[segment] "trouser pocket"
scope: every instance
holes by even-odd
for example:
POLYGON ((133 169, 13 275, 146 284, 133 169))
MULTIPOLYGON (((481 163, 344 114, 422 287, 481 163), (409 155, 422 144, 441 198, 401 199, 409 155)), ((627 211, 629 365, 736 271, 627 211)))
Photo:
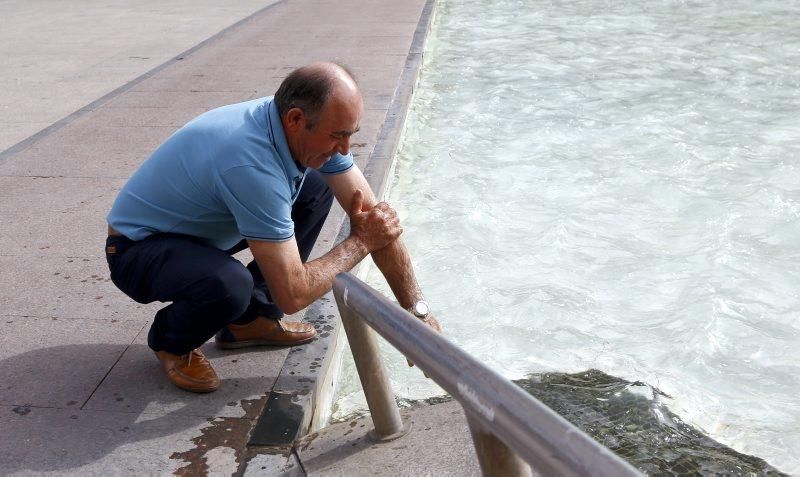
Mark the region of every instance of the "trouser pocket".
POLYGON ((148 303, 152 301, 146 295, 148 294, 140 288, 142 284, 137 274, 132 271, 129 266, 131 261, 131 249, 140 243, 123 236, 109 236, 106 241, 105 253, 110 273, 110 277, 115 286, 128 296, 136 301, 140 303, 148 303))

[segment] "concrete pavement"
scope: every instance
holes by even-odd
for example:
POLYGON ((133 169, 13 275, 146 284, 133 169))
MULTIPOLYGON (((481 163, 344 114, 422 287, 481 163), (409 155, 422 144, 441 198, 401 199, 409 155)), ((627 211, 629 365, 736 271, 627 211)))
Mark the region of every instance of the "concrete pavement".
POLYGON ((179 0, 167 2, 148 0, 134 2, 85 0, 80 2, 64 2, 56 0, 0 1, 0 18, 4 19, 0 35, 0 118, 0 151, 6 149, 159 65, 270 3, 264 0, 240 0, 236 2, 217 2, 210 0, 179 0))
MULTIPOLYGON (((196 31, 210 32, 253 11, 259 11, 179 58, 174 58, 129 83, 119 83, 139 71, 108 80, 113 93, 95 102, 99 89, 87 88, 85 94, 64 93, 66 111, 83 108, 61 120, 61 113, 31 122, 33 130, 7 125, 26 115, 25 106, 10 106, 3 123, 5 145, 47 124, 49 128, 0 153, 0 217, 4 223, 0 240, 0 428, 0 474, 167 474, 230 474, 244 470, 245 443, 284 364, 289 349, 223 352, 206 343, 204 349, 222 378, 221 390, 205 396, 178 391, 165 379, 145 342, 147 329, 158 304, 138 305, 124 296, 110 283, 103 253, 106 213, 123 182, 160 142, 192 117, 215 106, 272 94, 289 70, 314 60, 338 60, 351 67, 362 85, 367 110, 352 148, 361 167, 372 152, 404 68, 424 2, 285 0, 246 3, 242 10, 215 19, 196 31)), ((92 82, 111 70, 84 68, 92 82)), ((112 8, 92 17, 98 23, 117 12, 112 8)), ((162 46, 171 42, 159 39, 158 53, 171 57, 162 46)), ((107 29, 94 42, 109 38, 107 29)), ((27 30, 24 26, 13 31, 22 36, 27 30)))
MULTIPOLYGON (((451 476, 465 477, 482 475, 463 410, 458 402, 451 401, 433 406, 422 402, 401 411, 403 422, 410 429, 407 434, 396 440, 378 444, 367 434, 373 427, 370 417, 338 423, 299 439, 296 445, 296 453, 299 464, 308 475, 323 476, 451 476)), ((269 463, 269 457, 257 456, 249 462, 245 476, 259 476, 260 462, 269 463)))

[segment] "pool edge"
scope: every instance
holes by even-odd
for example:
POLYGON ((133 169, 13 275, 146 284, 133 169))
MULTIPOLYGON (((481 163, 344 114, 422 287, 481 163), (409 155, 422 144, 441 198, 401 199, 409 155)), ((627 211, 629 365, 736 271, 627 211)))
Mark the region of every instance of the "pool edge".
MULTIPOLYGON (((267 403, 257 421, 247 445, 251 447, 290 447, 296 439, 325 426, 332 403, 346 340, 341 331, 341 321, 331 292, 329 292, 310 306, 301 316, 306 321, 315 325, 319 334, 318 339, 309 344, 291 349, 268 396, 267 403)), ((419 75, 426 40, 430 30, 437 0, 426 0, 421 13, 397 86, 374 147, 369 154, 363 169, 364 175, 378 198, 383 196, 403 131, 410 103, 419 75)), ((326 253, 332 243, 338 243, 348 235, 349 227, 344 211, 337 206, 327 219, 312 253, 312 258, 326 253)), ((359 269, 360 265, 353 268, 354 273, 359 269)))

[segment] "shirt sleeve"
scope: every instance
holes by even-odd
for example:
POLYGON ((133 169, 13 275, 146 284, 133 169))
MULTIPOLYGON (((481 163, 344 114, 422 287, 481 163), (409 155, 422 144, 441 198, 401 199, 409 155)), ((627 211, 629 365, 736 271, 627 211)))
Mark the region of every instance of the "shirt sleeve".
POLYGON ((347 171, 354 165, 352 153, 348 153, 346 156, 336 153, 318 170, 322 173, 328 175, 333 175, 342 173, 347 171))
POLYGON ((252 166, 246 165, 231 168, 221 174, 217 187, 219 195, 233 216, 242 237, 252 239, 278 242, 290 239, 294 234, 294 226, 291 216, 291 192, 284 178, 267 170, 252 166))

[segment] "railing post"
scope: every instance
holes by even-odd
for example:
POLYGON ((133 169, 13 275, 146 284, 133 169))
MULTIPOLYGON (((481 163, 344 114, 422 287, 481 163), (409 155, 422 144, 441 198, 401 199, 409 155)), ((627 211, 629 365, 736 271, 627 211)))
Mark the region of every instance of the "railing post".
POLYGON ((532 471, 530 466, 513 451, 495 436, 491 431, 487 429, 476 419, 471 416, 469 411, 465 409, 467 420, 483 476, 492 477, 532 477, 532 471))
POLYGON ((534 475, 625 477, 642 476, 638 470, 523 390, 441 336, 394 303, 350 274, 337 275, 333 289, 375 426, 374 435, 387 439, 401 436, 405 433, 384 366, 379 354, 376 335, 379 334, 424 370, 443 388, 461 403, 467 417, 476 452, 483 474, 489 476, 529 476, 534 475))
POLYGON ((355 317, 345 302, 345 298, 335 294, 342 321, 368 405, 375 428, 373 432, 373 437, 380 441, 388 441, 403 436, 408 430, 403 425, 399 410, 396 404, 390 381, 379 350, 376 334, 366 322, 355 317))

